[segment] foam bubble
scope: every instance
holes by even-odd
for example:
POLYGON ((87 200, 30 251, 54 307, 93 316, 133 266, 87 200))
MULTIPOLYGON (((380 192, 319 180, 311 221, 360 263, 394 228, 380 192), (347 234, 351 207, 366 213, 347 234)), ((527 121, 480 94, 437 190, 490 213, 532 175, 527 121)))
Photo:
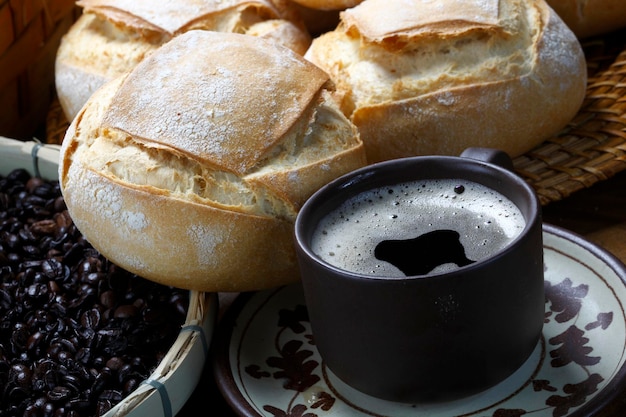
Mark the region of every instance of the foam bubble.
MULTIPOLYGON (((322 220, 312 240, 312 249, 324 260, 340 268, 364 274, 384 277, 405 276, 397 267, 375 258, 374 253, 376 245, 383 240, 397 240, 412 239, 432 231, 446 229, 457 231, 468 258, 475 261, 486 258, 499 251, 520 234, 525 226, 525 219, 517 206, 503 195, 480 184, 465 180, 452 179, 414 181, 364 192, 352 198, 322 220)), ((456 265, 443 265, 434 271, 439 272, 456 268, 456 265)))

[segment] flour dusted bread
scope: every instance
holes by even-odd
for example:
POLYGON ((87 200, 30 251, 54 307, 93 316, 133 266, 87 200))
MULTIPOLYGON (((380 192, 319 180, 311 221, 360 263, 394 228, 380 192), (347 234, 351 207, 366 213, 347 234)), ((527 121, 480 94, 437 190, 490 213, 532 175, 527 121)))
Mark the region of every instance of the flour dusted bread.
POLYGON ((314 39, 305 57, 329 73, 337 86, 337 96, 343 111, 358 127, 370 162, 421 154, 459 154, 466 148, 472 146, 499 148, 514 157, 529 150, 563 128, 577 112, 585 95, 587 74, 584 55, 578 40, 553 10, 542 0, 443 0, 439 1, 397 0, 366 0, 357 6, 343 11, 337 28, 314 39))
POLYGON ((76 3, 83 8, 83 12, 62 40, 57 53, 55 72, 57 94, 65 116, 71 121, 92 93, 104 83, 126 72, 163 44, 180 34, 193 29, 240 33, 275 39, 302 55, 310 44, 311 38, 305 25, 293 4, 287 0, 80 0, 76 3))
POLYGON ((190 31, 174 38, 137 65, 130 73, 107 83, 93 94, 69 128, 63 141, 59 171, 60 184, 70 214, 80 231, 104 256, 130 271, 160 283, 203 291, 242 291, 266 288, 299 280, 293 243, 293 223, 300 207, 312 193, 327 182, 365 164, 364 150, 355 127, 341 112, 331 98, 333 86, 326 74, 297 54, 273 41, 246 35, 204 31, 190 31))
POLYGON ((622 0, 547 0, 548 3, 579 38, 587 38, 592 36, 605 34, 622 28, 626 28, 626 1, 622 0))

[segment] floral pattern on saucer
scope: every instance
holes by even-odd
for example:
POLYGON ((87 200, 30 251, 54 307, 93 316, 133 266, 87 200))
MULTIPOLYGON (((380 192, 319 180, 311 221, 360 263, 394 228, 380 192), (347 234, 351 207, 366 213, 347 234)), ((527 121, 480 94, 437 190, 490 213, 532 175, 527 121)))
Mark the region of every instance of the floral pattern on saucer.
POLYGON ((607 253, 579 237, 554 227, 544 225, 544 248, 546 309, 543 336, 536 349, 524 365, 502 383, 488 390, 470 397, 443 403, 404 404, 386 401, 365 395, 344 384, 326 368, 315 347, 301 286, 297 284, 253 294, 230 313, 232 321, 227 340, 218 352, 220 388, 236 411, 241 415, 279 417, 378 416, 471 416, 510 417, 533 416, 586 416, 612 398, 614 385, 624 388, 626 352, 626 315, 624 309, 626 268, 607 253))

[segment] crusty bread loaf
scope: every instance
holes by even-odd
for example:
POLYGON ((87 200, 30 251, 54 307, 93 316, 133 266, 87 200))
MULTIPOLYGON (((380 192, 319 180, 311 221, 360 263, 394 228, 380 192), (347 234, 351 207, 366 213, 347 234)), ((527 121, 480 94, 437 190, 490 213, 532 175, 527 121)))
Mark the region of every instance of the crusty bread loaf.
POLYGON ((78 228, 99 252, 121 267, 162 284, 203 291, 245 291, 272 287, 299 279, 293 242, 293 223, 300 206, 318 188, 338 176, 365 165, 365 154, 355 126, 342 114, 331 97, 333 85, 328 75, 293 51, 273 41, 247 35, 195 30, 179 35, 148 56, 129 73, 105 84, 93 94, 70 126, 63 141, 59 169, 61 188, 70 214, 78 228))
POLYGON ((342 11, 338 28, 314 39, 305 57, 329 73, 336 84, 341 108, 358 127, 370 162, 421 154, 460 154, 466 147, 476 146, 498 148, 515 157, 529 150, 563 128, 577 112, 584 98, 586 87, 586 67, 582 47, 572 32, 544 1, 502 0, 442 0, 435 2, 396 0, 368 0, 355 7, 342 11))
POLYGON ((570 28, 580 39, 587 38, 592 36, 606 34, 617 29, 626 28, 626 1, 622 0, 547 0, 548 4, 553 8, 570 28))
POLYGON ((130 70, 146 56, 173 37, 192 29, 242 33, 275 39, 302 55, 310 45, 311 37, 295 6, 288 0, 232 0, 227 2, 215 0, 80 0, 76 3, 83 8, 83 13, 62 39, 57 53, 55 75, 57 94, 65 116, 71 121, 91 94, 104 83, 130 70))

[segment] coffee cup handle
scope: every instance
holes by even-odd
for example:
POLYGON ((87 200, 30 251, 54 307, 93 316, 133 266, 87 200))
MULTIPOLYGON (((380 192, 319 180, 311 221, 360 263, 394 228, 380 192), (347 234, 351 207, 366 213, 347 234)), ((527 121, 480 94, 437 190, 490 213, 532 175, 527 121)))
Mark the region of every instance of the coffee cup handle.
POLYGON ((514 172, 514 165, 510 156, 505 152, 499 149, 478 147, 470 147, 463 151, 460 156, 494 164, 513 172, 514 172))

